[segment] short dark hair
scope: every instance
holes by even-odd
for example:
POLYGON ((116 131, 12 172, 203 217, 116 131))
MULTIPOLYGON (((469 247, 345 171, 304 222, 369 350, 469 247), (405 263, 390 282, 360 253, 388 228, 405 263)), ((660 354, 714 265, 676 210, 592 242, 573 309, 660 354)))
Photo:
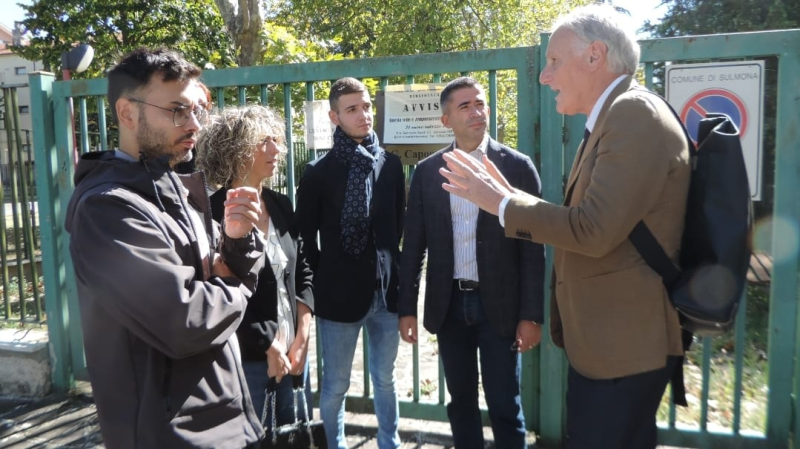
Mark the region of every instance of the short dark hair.
POLYGON ((154 49, 140 48, 124 56, 108 73, 108 88, 107 93, 108 101, 114 123, 118 124, 118 119, 116 111, 116 103, 124 95, 138 90, 146 86, 151 80, 154 74, 159 74, 164 82, 175 81, 184 81, 199 78, 202 72, 200 68, 189 62, 179 53, 163 48, 154 49))
POLYGON ((341 96, 356 93, 367 92, 365 85, 355 78, 349 77, 338 79, 331 87, 329 97, 329 101, 330 109, 334 111, 338 111, 337 106, 338 100, 341 96))
POLYGON ((479 82, 473 78, 464 76, 455 79, 449 82, 442 91, 440 95, 440 106, 443 113, 446 113, 446 107, 452 93, 460 89, 470 87, 474 87, 480 90, 484 90, 483 86, 479 82))

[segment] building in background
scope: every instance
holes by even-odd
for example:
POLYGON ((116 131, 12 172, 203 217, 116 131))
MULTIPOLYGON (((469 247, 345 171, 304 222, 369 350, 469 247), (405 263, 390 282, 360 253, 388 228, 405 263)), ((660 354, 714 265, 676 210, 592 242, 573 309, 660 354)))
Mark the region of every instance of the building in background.
MULTIPOLYGON (((30 90, 28 84, 28 74, 43 69, 43 64, 39 61, 29 61, 15 54, 9 47, 16 44, 25 45, 27 41, 21 37, 19 30, 10 29, 0 22, 0 88, 16 87, 20 126, 22 139, 23 160, 27 160, 29 153, 32 159, 32 144, 33 140, 30 104, 30 90)), ((4 118, 6 111, 4 93, 0 90, 0 173, 4 185, 8 185, 8 174, 7 169, 8 159, 8 135, 4 118)))

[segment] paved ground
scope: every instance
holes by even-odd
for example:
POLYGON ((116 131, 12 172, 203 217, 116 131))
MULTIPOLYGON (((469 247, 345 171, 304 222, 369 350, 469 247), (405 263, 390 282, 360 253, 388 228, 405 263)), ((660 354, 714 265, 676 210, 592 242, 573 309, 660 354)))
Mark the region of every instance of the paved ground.
MULTIPOLYGON (((95 407, 90 393, 84 392, 66 396, 51 396, 34 402, 9 399, 0 399, 0 448, 69 448, 103 448, 95 407)), ((403 442, 402 449, 453 449, 448 423, 422 421, 403 418, 400 424, 400 434, 403 442)), ((374 415, 363 415, 348 413, 346 418, 348 447, 355 449, 378 449, 375 437, 377 425, 374 415)), ((490 441, 491 435, 489 429, 485 427, 484 432, 490 441)), ((318 409, 314 414, 318 416, 318 409)))

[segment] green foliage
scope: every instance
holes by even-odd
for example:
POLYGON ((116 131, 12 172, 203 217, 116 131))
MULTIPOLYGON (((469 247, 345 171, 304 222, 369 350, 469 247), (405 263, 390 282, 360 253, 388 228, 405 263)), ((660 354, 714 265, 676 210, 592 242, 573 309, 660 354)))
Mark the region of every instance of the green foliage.
POLYGON ((87 71, 74 77, 95 78, 104 76, 104 72, 114 64, 119 56, 140 47, 156 47, 163 46, 182 52, 188 59, 202 67, 207 61, 219 66, 227 66, 232 64, 231 44, 221 18, 211 0, 163 0, 156 2, 145 0, 119 0, 112 2, 105 0, 37 0, 29 5, 20 5, 27 11, 23 25, 29 36, 30 45, 22 47, 13 47, 13 51, 30 60, 42 60, 49 71, 61 71, 60 55, 78 43, 88 43, 95 49, 94 60, 87 71))
MULTIPOLYGON (((340 0, 278 0, 273 2, 268 15, 273 23, 292 30, 300 40, 316 39, 336 43, 332 50, 338 55, 358 58, 501 48, 536 45, 539 41, 539 34, 548 30, 555 18, 588 0, 483 0, 441 0, 433 6, 428 0, 390 0, 369 3, 340 0)), ((517 128, 516 73, 499 71, 497 107, 493 112, 498 118, 498 138, 510 145, 516 145, 517 128)), ((487 74, 472 74, 488 87, 487 74)), ((443 76, 445 82, 459 75, 443 76)), ((419 78, 416 82, 431 82, 419 78)), ((404 80, 390 80, 401 84, 404 80)))
POLYGON ((301 37, 317 36, 339 42, 339 53, 360 57, 416 54, 532 45, 538 41, 538 34, 546 30, 555 18, 573 7, 588 2, 579 0, 546 1, 542 0, 480 0, 441 0, 433 6, 428 0, 390 0, 368 3, 339 0, 330 1, 316 0, 283 0, 272 3, 270 14, 275 22, 292 28, 301 37))
POLYGON ((739 32, 792 28, 800 26, 800 1, 795 0, 664 0, 670 9, 660 23, 645 22, 644 31, 652 33, 654 37, 670 37, 692 35, 739 32))
POLYGON ((335 42, 312 37, 300 39, 290 28, 271 22, 266 22, 263 28, 262 36, 265 46, 263 65, 313 62, 344 59, 342 55, 333 53, 331 49, 335 46, 335 42))

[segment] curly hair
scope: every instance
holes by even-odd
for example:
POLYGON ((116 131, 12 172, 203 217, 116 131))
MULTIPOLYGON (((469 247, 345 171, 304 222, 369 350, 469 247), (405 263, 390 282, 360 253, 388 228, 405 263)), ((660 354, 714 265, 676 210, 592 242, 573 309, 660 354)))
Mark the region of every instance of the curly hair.
POLYGON ((230 188, 235 180, 244 178, 253 165, 256 146, 268 137, 277 138, 277 146, 285 154, 285 121, 270 107, 259 105, 246 105, 237 107, 227 107, 210 118, 210 122, 201 132, 196 145, 198 168, 204 171, 209 181, 214 185, 230 188))

